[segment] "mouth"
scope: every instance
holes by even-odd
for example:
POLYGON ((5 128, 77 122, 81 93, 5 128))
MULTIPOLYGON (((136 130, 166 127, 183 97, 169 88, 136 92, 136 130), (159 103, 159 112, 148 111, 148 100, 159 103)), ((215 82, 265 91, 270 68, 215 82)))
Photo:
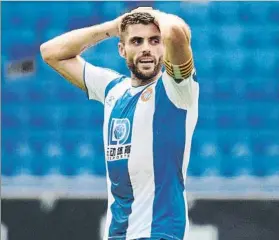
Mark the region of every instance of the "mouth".
POLYGON ((151 58, 141 58, 140 60, 139 58, 139 63, 144 64, 149 64, 154 63, 154 60, 151 58))

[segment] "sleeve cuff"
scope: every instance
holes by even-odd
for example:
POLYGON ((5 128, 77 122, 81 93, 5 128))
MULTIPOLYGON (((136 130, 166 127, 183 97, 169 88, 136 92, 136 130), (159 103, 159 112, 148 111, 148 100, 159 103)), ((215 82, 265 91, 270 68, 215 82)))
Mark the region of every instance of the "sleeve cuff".
POLYGON ((83 80, 85 88, 85 90, 88 100, 89 98, 90 100, 87 86, 86 79, 86 62, 84 63, 83 72, 83 80))
POLYGON ((166 75, 173 81, 175 85, 180 86, 185 86, 189 83, 187 82, 192 79, 195 80, 194 78, 196 70, 194 69, 196 68, 192 69, 190 76, 187 76, 189 77, 183 79, 179 82, 176 81, 173 76, 172 76, 166 71, 163 73, 166 75))

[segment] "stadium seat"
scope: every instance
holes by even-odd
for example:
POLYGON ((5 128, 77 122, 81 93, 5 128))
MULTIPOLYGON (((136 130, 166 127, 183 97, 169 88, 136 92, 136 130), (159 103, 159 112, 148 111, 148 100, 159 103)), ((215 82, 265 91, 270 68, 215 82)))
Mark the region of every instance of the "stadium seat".
POLYGON ((2 140, 1 149, 2 147, 1 156, 2 157, 1 164, 1 168, 3 176, 16 176, 21 171, 19 170, 20 164, 20 159, 14 154, 15 152, 15 142, 14 140, 9 138, 4 135, 3 137, 2 135, 2 140))
POLYGON ((275 24, 278 22, 279 18, 278 10, 279 6, 278 2, 275 3, 271 5, 271 4, 269 5, 268 14, 268 21, 269 19, 268 23, 275 24))
MULTIPOLYGON (((207 25, 208 21, 208 8, 210 5, 210 3, 206 2, 200 2, 196 4, 197 3, 189 2, 181 2, 179 6, 178 4, 174 2, 172 3, 178 5, 174 8, 176 9, 179 7, 181 7, 180 8, 176 14, 181 13, 181 16, 186 22, 191 27, 199 26, 203 26, 207 25), (195 14, 198 12, 199 12, 199 14, 195 14)), ((169 12, 169 10, 166 10, 166 12, 169 12)), ((167 3, 166 6, 165 8, 167 8, 167 3)), ((158 3, 159 5, 159 0, 158 3)))
MULTIPOLYGON (((153 4, 153 8, 156 9, 158 9, 160 11, 166 12, 170 14, 176 14, 181 15, 182 12, 180 12, 184 9, 184 5, 186 5, 182 2, 171 2, 155 1, 153 4)), ((190 6, 186 6, 186 8, 188 7, 190 6)))
POLYGON ((211 44, 210 40, 211 42, 210 28, 206 27, 202 26, 204 27, 194 27, 191 32, 192 32, 192 46, 195 51, 194 50, 195 57, 197 53, 204 54, 205 50, 210 50, 211 44), (196 38, 195 36, 200 36, 196 38))
POLYGON ((48 29, 42 33, 42 41, 41 43, 51 40, 51 39, 63 34, 67 32, 67 28, 64 24, 61 28, 55 26, 55 28, 53 27, 49 29, 48 29))
POLYGON ((130 3, 122 2, 103 2, 100 7, 98 11, 97 12, 101 11, 100 12, 102 13, 100 17, 103 18, 100 20, 104 21, 104 17, 109 20, 112 20, 122 15, 128 11, 129 10, 128 5, 130 3), (114 11, 111 10, 113 9, 114 11))
POLYGON ((199 110, 199 116, 197 125, 199 129, 203 129, 204 128, 208 129, 212 129, 216 128, 216 107, 212 106, 202 105, 200 105, 199 110))
POLYGON ((279 155, 278 154, 271 156, 267 156, 261 155, 253 158, 253 175, 259 177, 267 177, 278 176, 279 172, 279 155))
POLYGON ((190 161, 188 169, 190 176, 194 176, 198 177, 214 175, 218 176, 219 174, 220 163, 222 156, 218 145, 217 144, 217 135, 210 131, 198 131, 194 134, 193 138, 191 154, 192 160, 190 161))
POLYGON ((224 10, 229 10, 229 8, 222 8, 222 6, 217 2, 213 3, 213 2, 208 5, 209 7, 208 16, 209 22, 213 24, 214 25, 219 25, 220 22, 225 23, 229 20, 233 21, 233 18, 232 18, 228 16, 227 18, 227 15, 224 10))
POLYGON ((223 155, 222 161, 220 165, 220 171, 223 176, 228 177, 235 177, 243 175, 247 175, 251 174, 252 161, 253 157, 253 153, 252 148, 250 144, 250 135, 246 130, 234 132, 236 130, 231 130, 229 131, 224 131, 224 133, 219 135, 218 143, 222 150, 223 155))

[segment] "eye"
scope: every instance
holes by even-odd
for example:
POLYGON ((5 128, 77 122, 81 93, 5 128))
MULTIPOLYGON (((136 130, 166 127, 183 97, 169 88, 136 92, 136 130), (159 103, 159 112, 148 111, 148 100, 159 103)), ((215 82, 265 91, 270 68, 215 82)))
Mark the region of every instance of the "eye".
POLYGON ((135 45, 137 45, 141 44, 142 40, 143 39, 136 38, 132 40, 132 43, 135 45))
POLYGON ((151 44, 154 45, 159 44, 160 43, 160 39, 158 38, 155 38, 151 39, 151 44))

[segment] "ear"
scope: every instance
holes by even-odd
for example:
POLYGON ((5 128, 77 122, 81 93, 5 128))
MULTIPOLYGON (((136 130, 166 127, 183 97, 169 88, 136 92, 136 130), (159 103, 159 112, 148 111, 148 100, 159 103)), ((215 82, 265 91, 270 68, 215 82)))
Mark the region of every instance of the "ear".
POLYGON ((119 54, 120 56, 126 59, 126 53, 124 45, 124 43, 120 41, 118 44, 118 48, 119 54))

